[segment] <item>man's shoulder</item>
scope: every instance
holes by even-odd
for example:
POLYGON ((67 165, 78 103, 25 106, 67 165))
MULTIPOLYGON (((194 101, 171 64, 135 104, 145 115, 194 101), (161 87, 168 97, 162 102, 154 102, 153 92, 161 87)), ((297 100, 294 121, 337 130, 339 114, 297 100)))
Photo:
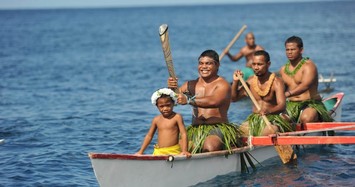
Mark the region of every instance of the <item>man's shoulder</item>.
POLYGON ((316 66, 312 59, 308 58, 307 58, 305 62, 306 65, 309 65, 316 66))
POLYGON ((256 76, 254 75, 250 76, 246 81, 246 83, 250 85, 252 81, 256 76))
POLYGON ((276 85, 276 86, 280 84, 284 84, 284 82, 282 78, 277 76, 275 76, 274 84, 276 85))
POLYGON ((240 50, 240 52, 245 53, 249 51, 250 49, 249 50, 248 46, 243 46, 240 50))
POLYGON ((217 80, 216 82, 218 82, 218 84, 225 84, 229 85, 229 83, 225 78, 220 76, 217 80))
POLYGON ((283 64, 279 70, 280 75, 284 74, 285 64, 284 65, 283 64))
POLYGON ((317 68, 316 64, 310 59, 307 59, 304 64, 302 69, 305 69, 303 70, 308 69, 317 69, 317 68))
POLYGON ((265 48, 260 45, 256 45, 256 50, 265 50, 263 49, 265 48))

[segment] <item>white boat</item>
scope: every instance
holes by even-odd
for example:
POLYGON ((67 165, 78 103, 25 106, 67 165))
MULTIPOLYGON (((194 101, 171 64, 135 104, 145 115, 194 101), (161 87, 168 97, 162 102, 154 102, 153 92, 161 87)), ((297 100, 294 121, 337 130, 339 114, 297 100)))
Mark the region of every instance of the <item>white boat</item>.
POLYGON ((334 90, 331 86, 331 84, 337 81, 335 77, 334 78, 333 73, 330 73, 332 74, 328 77, 330 78, 324 78, 322 74, 319 74, 319 78, 318 81, 321 85, 322 82, 325 86, 325 89, 319 91, 322 92, 330 92, 334 90))
MULTIPOLYGON (((273 146, 254 146, 250 143, 249 146, 233 149, 231 154, 226 150, 205 153, 195 154, 190 158, 183 156, 161 156, 143 155, 139 156, 126 154, 96 153, 88 153, 97 179, 101 187, 126 186, 132 187, 137 186, 153 186, 157 187, 176 186, 189 186, 212 179, 219 175, 224 175, 233 172, 240 172, 242 168, 241 160, 244 160, 248 167, 250 167, 258 162, 262 162, 278 155, 273 146), (245 159, 245 154, 250 155, 249 160, 245 159)), ((323 101, 333 102, 333 117, 337 118, 341 113, 340 103, 344 95, 343 93, 339 93, 323 101)), ((267 139, 270 143, 274 137, 268 136, 264 136, 264 140, 258 139, 259 144, 267 139)), ((311 127, 317 129, 316 125, 311 127)), ((351 142, 355 142, 355 137, 351 142)), ((249 142, 253 142, 251 138, 249 142)))
POLYGON ((235 148, 231 155, 227 150, 215 152, 196 154, 189 158, 184 157, 186 156, 156 156, 146 155, 140 156, 116 154, 101 154, 89 153, 95 173, 95 174, 101 187, 128 186, 126 187, 145 186, 163 187, 172 186, 190 186, 213 178, 219 175, 223 175, 232 172, 236 172, 241 170, 241 162, 240 153, 248 151, 260 162, 273 157, 277 156, 277 154, 273 147, 269 146, 253 148, 251 147, 235 148))

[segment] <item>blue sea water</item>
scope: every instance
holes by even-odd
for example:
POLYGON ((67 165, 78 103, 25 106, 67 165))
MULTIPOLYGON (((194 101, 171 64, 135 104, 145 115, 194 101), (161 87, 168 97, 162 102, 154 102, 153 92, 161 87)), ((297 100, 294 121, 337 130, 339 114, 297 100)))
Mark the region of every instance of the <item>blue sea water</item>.
MULTIPOLYGON (((305 47, 304 55, 312 58, 318 66, 319 73, 328 76, 333 73, 337 80, 331 93, 324 93, 324 97, 339 92, 346 93, 343 103, 343 121, 354 121, 355 114, 355 85, 354 81, 355 61, 355 5, 354 1, 332 2, 195 6, 128 8, 47 10, 0 10, 0 139, 5 139, 5 143, 0 145, 0 186, 98 186, 87 152, 133 153, 137 151, 153 117, 159 112, 150 102, 150 96, 156 89, 165 87, 168 74, 166 69, 157 28, 163 23, 169 24, 170 43, 176 71, 181 83, 197 77, 197 58, 202 51, 210 48, 221 52, 244 23, 249 26, 247 30, 255 33, 257 43, 265 47, 271 54, 271 70, 276 71, 286 60, 283 43, 288 36, 297 35, 303 38, 305 47)), ((319 147, 301 152, 297 166, 282 165, 277 158, 271 159, 256 171, 249 174, 232 174, 219 177, 196 186, 353 186, 355 174, 354 145, 333 145, 319 147)), ((234 122, 241 122, 250 111, 251 103, 245 101, 238 103, 233 103, 229 112, 229 119, 234 122)), ((219 73, 229 81, 234 70, 243 67, 245 61, 235 64, 224 58, 219 73)), ((186 125, 190 123, 190 108, 186 106, 176 106, 175 111, 184 115, 186 125)), ((230 51, 236 53, 244 43, 241 37, 230 51)), ((147 153, 153 151, 150 145, 147 153)), ((342 133, 350 136, 354 133, 342 133)))

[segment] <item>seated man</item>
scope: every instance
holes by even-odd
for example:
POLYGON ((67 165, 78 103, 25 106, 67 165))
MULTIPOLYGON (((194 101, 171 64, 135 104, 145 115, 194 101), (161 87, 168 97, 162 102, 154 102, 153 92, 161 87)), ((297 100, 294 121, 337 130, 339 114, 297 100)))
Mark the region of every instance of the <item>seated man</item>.
MULTIPOLYGON (((279 115, 281 113, 285 111, 285 104, 284 85, 283 81, 274 74, 269 71, 270 63, 271 65, 269 54, 265 51, 261 50, 254 53, 252 65, 253 70, 255 75, 251 77, 246 82, 250 85, 250 89, 254 97, 260 106, 259 112, 255 106, 253 106, 253 114, 249 115, 245 122, 241 126, 244 136, 253 135, 251 136, 256 136, 272 134, 279 131, 283 132, 288 131, 293 131, 289 123, 279 115), (261 116, 266 114, 266 116, 272 124, 272 129, 268 128, 265 123, 261 116)), ((236 74, 243 75, 240 70, 236 70, 233 76, 232 91, 232 101, 235 102, 239 100, 243 97, 248 96, 244 88, 237 86, 240 80, 236 74)))
POLYGON ((322 121, 332 121, 332 119, 328 113, 324 105, 318 92, 318 73, 317 68, 313 61, 308 58, 302 57, 303 49, 303 43, 302 39, 296 36, 292 36, 286 40, 285 44, 286 52, 287 57, 289 60, 285 65, 281 67, 280 72, 281 77, 287 86, 287 90, 285 94, 288 100, 286 104, 287 112, 292 122, 297 123, 317 122, 322 121))
MULTIPOLYGON (((226 148, 230 150, 232 146, 237 145, 237 138, 241 133, 236 125, 229 124, 227 114, 230 104, 230 86, 228 82, 218 75, 219 61, 219 56, 214 50, 207 50, 202 53, 198 59, 199 61, 198 66, 199 78, 196 80, 185 82, 179 89, 179 93, 177 103, 183 105, 190 104, 193 108, 193 114, 192 125, 187 128, 188 138, 193 144, 189 150, 191 153, 217 151, 226 148), (231 139, 231 141, 225 141, 225 139, 231 139)), ((168 88, 177 89, 177 80, 170 77, 168 80, 168 88)))

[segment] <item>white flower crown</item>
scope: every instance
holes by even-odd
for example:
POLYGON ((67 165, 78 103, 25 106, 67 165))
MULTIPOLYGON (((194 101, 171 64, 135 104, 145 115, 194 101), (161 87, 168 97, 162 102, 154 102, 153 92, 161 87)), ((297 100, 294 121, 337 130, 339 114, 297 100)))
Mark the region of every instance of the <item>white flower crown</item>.
POLYGON ((175 103, 176 105, 177 97, 176 93, 172 90, 168 88, 163 88, 161 89, 160 89, 154 92, 151 97, 151 101, 153 105, 157 105, 156 104, 157 99, 161 97, 163 94, 166 95, 170 96, 173 100, 175 103))

